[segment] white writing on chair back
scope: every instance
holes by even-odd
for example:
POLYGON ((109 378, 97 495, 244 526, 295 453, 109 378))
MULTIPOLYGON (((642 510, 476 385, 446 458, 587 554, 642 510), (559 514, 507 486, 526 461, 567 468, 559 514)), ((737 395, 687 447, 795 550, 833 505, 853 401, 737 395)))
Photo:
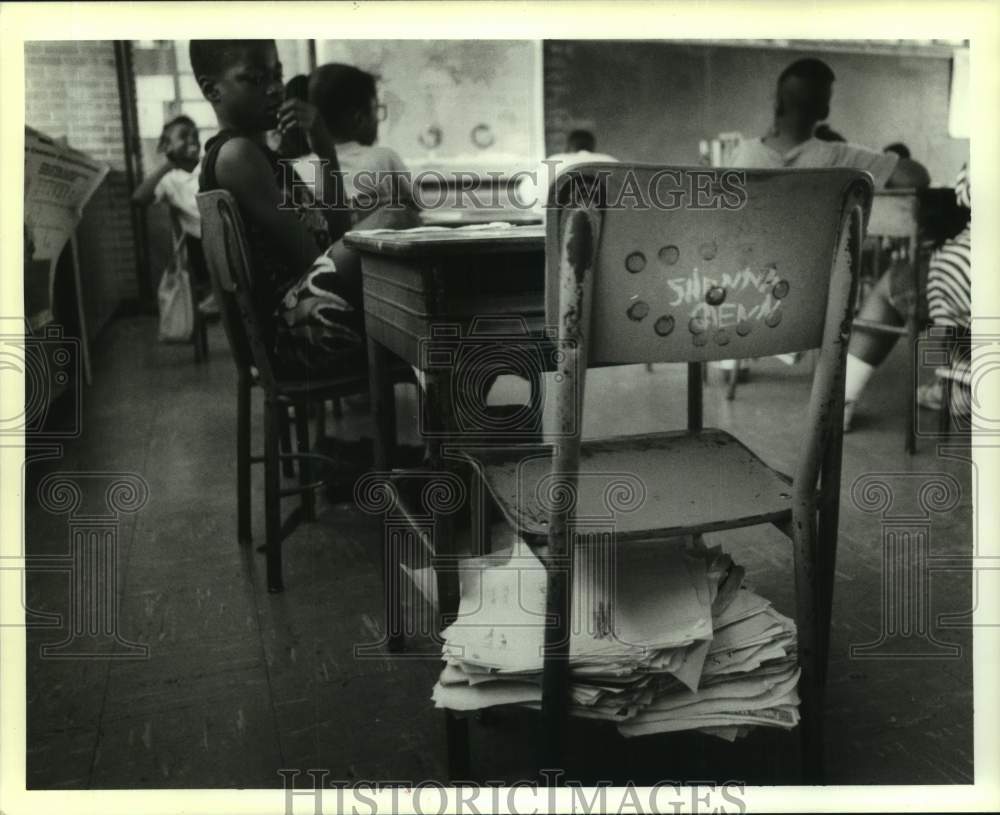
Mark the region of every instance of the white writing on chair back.
MULTIPOLYGON (((869 175, 852 169, 786 170, 727 170, 611 164, 595 164, 575 168, 552 195, 576 202, 560 210, 564 214, 577 206, 597 214, 599 220, 591 299, 591 329, 587 338, 590 364, 699 361, 765 356, 819 347, 822 343, 831 277, 838 262, 849 276, 855 274, 844 238, 850 211, 860 205, 866 213, 873 193, 869 175)), ((559 324, 557 277, 551 264, 558 255, 561 221, 551 217, 547 234, 547 320, 559 324)))

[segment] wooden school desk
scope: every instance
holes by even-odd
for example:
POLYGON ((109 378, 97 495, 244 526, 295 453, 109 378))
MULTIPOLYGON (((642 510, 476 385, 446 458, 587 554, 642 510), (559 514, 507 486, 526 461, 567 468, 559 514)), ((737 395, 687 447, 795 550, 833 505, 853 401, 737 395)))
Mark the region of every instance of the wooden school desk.
POLYGON ((449 227, 456 227, 468 225, 485 224, 496 222, 505 222, 517 225, 542 225, 542 216, 530 210, 494 209, 445 209, 443 210, 426 210, 421 213, 421 220, 426 225, 437 225, 449 227))
MULTIPOLYGON (((374 448, 376 472, 392 469, 395 440, 395 416, 392 383, 385 374, 391 353, 424 371, 425 387, 420 431, 428 440, 429 470, 453 474, 453 461, 447 458, 449 442, 469 442, 467 415, 456 401, 453 365, 441 361, 441 354, 492 353, 518 339, 517 330, 524 329, 524 343, 539 335, 544 323, 544 226, 535 225, 490 229, 379 230, 347 233, 344 244, 361 253, 366 326, 375 429, 374 448), (440 364, 427 364, 431 339, 440 364)), ((439 571, 437 585, 441 623, 458 612, 458 571, 446 568, 439 571)), ((446 513, 435 522, 432 554, 446 557, 455 555, 454 520, 446 513)), ((386 578, 396 581, 395 569, 386 571, 386 578)), ((433 542, 421 538, 426 548, 433 542)))

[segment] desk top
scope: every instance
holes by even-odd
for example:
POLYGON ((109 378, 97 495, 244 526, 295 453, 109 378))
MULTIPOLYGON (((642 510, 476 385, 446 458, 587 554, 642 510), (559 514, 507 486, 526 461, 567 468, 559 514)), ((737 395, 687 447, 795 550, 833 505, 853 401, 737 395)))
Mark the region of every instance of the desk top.
POLYGON ((545 228, 541 225, 482 225, 451 228, 436 226, 422 227, 405 230, 364 230, 349 232, 344 237, 345 245, 362 253, 376 254, 405 258, 432 257, 477 254, 544 252, 545 240, 545 228))
POLYGON ((503 222, 520 225, 534 225, 541 224, 543 220, 541 215, 532 211, 492 208, 490 209, 455 209, 425 210, 420 213, 421 219, 424 225, 437 225, 451 227, 458 227, 467 225, 503 222))

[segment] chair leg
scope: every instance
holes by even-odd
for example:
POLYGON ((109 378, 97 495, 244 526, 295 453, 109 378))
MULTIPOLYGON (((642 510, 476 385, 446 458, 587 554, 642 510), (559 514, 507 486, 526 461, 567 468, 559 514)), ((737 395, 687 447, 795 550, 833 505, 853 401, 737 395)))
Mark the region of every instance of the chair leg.
POLYGON ((382 551, 382 571, 384 614, 384 621, 386 636, 386 648, 391 653, 400 653, 405 650, 406 641, 404 627, 400 562, 401 556, 399 536, 390 531, 384 537, 382 551))
POLYGON ((800 729, 802 752, 803 784, 822 784, 823 752, 823 738, 822 671, 819 662, 822 645, 819 633, 817 554, 816 524, 814 516, 797 529, 789 527, 788 531, 792 533, 795 568, 796 616, 799 661, 802 673, 800 678, 801 714, 800 729))
POLYGON ((687 378, 687 411, 688 431, 697 432, 701 430, 703 425, 703 377, 707 367, 704 363, 688 363, 687 378))
MULTIPOLYGON (((299 453, 311 453, 308 408, 308 403, 303 401, 294 404, 297 449, 299 453)), ((315 511, 315 493, 311 490, 305 490, 301 495, 303 514, 304 519, 308 521, 314 521, 316 516, 315 511)), ((298 463, 299 481, 300 487, 312 482, 312 470, 311 461, 307 458, 301 458, 298 463)))
POLYGON ((916 373, 917 333, 915 317, 911 314, 907 323, 908 360, 908 372, 911 383, 909 390, 908 408, 906 419, 906 452, 912 456, 916 450, 916 437, 917 393, 918 383, 916 373))
POLYGON ((938 414, 938 431, 941 435, 945 435, 949 433, 951 428, 951 408, 952 390, 953 386, 950 377, 942 377, 942 384, 941 405, 938 414))
MULTIPOLYGON (((289 453, 293 451, 291 436, 290 423, 287 406, 283 403, 279 403, 276 408, 279 414, 281 447, 284 452, 289 453)), ((282 474, 287 478, 293 478, 295 474, 294 462, 290 459, 286 459, 281 462, 282 474)))
POLYGON ((570 679, 569 654, 572 578, 568 558, 564 564, 555 563, 547 567, 547 585, 546 610, 550 620, 545 627, 545 654, 543 662, 541 724, 543 731, 540 741, 541 751, 539 768, 543 770, 562 770, 565 737, 569 710, 569 691, 570 679))
MULTIPOLYGON (((395 409, 393 385, 387 373, 388 351, 368 337, 369 381, 374 427, 373 444, 374 470, 384 472, 392 466, 395 443, 395 409)), ((406 645, 403 629, 400 577, 400 557, 398 535, 386 534, 381 552, 383 592, 387 649, 393 653, 402 651, 406 645)))
POLYGON ((237 411, 237 484, 238 541, 242 545, 249 545, 252 539, 251 526, 251 431, 250 419, 251 388, 248 373, 240 372, 238 382, 237 411))
POLYGON ((452 783, 471 780, 470 775, 470 747, 468 718, 458 716, 450 710, 445 710, 446 747, 449 778, 452 783))
POLYGON ((265 478, 266 556, 267 587, 269 592, 275 593, 283 591, 281 547, 281 509, 279 459, 279 438, 281 427, 280 414, 287 413, 285 406, 278 403, 276 396, 268 392, 265 403, 265 478))
POLYGON ((492 551, 491 536, 491 526, 490 497, 483 479, 473 472, 470 476, 470 517, 471 543, 472 551, 481 556, 488 554, 492 551))
POLYGON ((326 401, 322 400, 316 402, 317 416, 316 437, 317 441, 324 439, 326 436, 326 422, 327 416, 326 405, 326 401))
POLYGON ((734 368, 730 372, 730 376, 726 396, 727 401, 733 401, 735 397, 739 376, 740 360, 737 360, 734 368))

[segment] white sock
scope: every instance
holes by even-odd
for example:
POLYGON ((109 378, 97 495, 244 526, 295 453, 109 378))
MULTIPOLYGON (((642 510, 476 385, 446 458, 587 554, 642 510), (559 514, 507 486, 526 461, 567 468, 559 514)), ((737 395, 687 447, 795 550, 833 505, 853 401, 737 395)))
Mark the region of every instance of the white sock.
POLYGON ((874 366, 849 353, 847 358, 845 378, 845 402, 857 402, 875 370, 874 366))

